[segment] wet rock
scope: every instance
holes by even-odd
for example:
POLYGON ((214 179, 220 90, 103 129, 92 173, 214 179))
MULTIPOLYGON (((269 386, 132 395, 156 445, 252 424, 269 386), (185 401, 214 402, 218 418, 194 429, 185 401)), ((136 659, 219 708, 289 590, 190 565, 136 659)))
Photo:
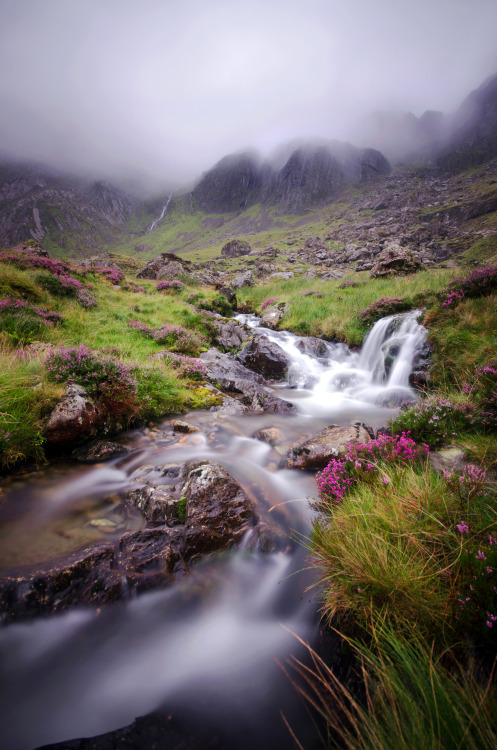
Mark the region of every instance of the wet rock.
POLYGON ((265 378, 246 367, 230 355, 221 353, 216 348, 212 348, 201 354, 201 359, 205 365, 208 379, 222 389, 227 391, 243 393, 246 381, 261 384, 265 383, 265 378), (240 385, 239 380, 244 382, 240 385))
POLYGON ((296 347, 302 352, 310 356, 321 358, 328 356, 328 348, 325 342, 317 337, 303 337, 297 342, 296 347))
POLYGON ((179 720, 173 716, 154 713, 135 719, 131 725, 89 738, 82 738, 44 746, 41 750, 156 750, 160 749, 175 750, 221 750, 226 747, 225 741, 214 734, 211 728, 194 726, 191 721, 179 720))
POLYGON ((110 545, 83 550, 60 563, 31 572, 28 576, 8 576, 0 578, 0 608, 8 622, 18 619, 24 619, 42 615, 52 615, 83 603, 92 606, 99 606, 119 599, 121 595, 121 574, 114 569, 114 548, 110 545))
POLYGON ((252 335, 248 327, 234 321, 224 321, 213 321, 213 326, 215 330, 214 341, 223 351, 238 351, 244 343, 252 335))
POLYGON ((436 451, 431 451, 428 455, 429 462, 434 470, 441 473, 445 471, 452 473, 461 471, 467 463, 465 451, 460 448, 460 447, 452 445, 447 445, 436 451))
POLYGON ((375 404, 382 407, 393 408, 399 408, 406 404, 410 404, 415 403, 416 398, 408 388, 398 387, 391 387, 379 395, 375 400, 375 404))
POLYGON ((380 277, 385 277, 397 275, 403 275, 415 273, 423 268, 422 264, 408 248, 402 247, 397 243, 392 243, 385 248, 378 257, 377 261, 371 271, 371 277, 375 278, 380 277))
POLYGON ((269 444, 269 445, 274 446, 285 441, 285 437, 281 429, 276 427, 269 427, 267 428, 263 428, 255 432, 252 436, 253 438, 269 444))
POLYGON ((138 592, 149 590, 172 582, 174 573, 183 572, 183 553, 184 531, 183 527, 171 529, 161 527, 154 529, 144 529, 126 534, 120 539, 117 563, 125 575, 127 584, 130 588, 138 592))
POLYGON ((230 241, 224 245, 221 251, 221 256, 231 258, 238 257, 250 254, 252 249, 249 243, 242 240, 235 239, 230 241))
POLYGON ((280 380, 284 378, 288 371, 290 363, 288 358, 283 349, 275 343, 270 341, 267 336, 261 335, 256 335, 236 358, 243 364, 243 365, 267 378, 280 380))
POLYGON ((179 420, 172 420, 171 424, 173 428, 174 432, 185 433, 194 433, 199 432, 199 429, 195 426, 185 421, 179 420))
POLYGON ((81 440, 89 440, 96 437, 105 420, 103 411, 88 395, 85 389, 77 384, 67 385, 64 396, 55 407, 50 416, 44 431, 45 440, 49 446, 75 443, 81 440))
POLYGON ((143 514, 149 523, 165 525, 172 527, 182 523, 181 513, 178 508, 178 502, 180 498, 180 485, 168 485, 150 486, 146 486, 142 488, 133 490, 127 493, 124 498, 125 502, 138 508, 143 514))
POLYGON ((246 404, 249 410, 256 413, 296 414, 298 409, 290 402, 279 398, 269 393, 260 386, 254 383, 246 382, 245 389, 241 401, 246 404))
POLYGON ((189 273, 191 266, 191 262, 183 259, 172 253, 162 253, 161 255, 151 260, 136 274, 137 278, 156 279, 173 279, 182 274, 189 273))
POLYGON ((224 416, 235 416, 247 413, 249 409, 248 405, 243 404, 241 400, 234 398, 230 396, 226 396, 223 400, 221 405, 215 406, 210 409, 211 412, 215 412, 224 416))
POLYGON ((234 289, 239 289, 245 286, 254 286, 255 284, 252 272, 250 271, 246 271, 236 276, 234 280, 232 285, 234 289))
POLYGON ((246 532, 255 525, 255 517, 252 502, 235 479, 221 466, 215 463, 201 463, 190 470, 183 492, 186 500, 185 556, 189 558, 208 553, 226 549, 240 542, 246 532))
POLYGON ((129 453, 129 449, 126 447, 117 443, 103 440, 99 440, 87 445, 83 446, 74 450, 71 455, 72 458, 83 463, 91 463, 105 461, 129 453))
POLYGON ((270 306, 265 310, 260 322, 260 326, 271 329, 277 329, 277 328, 284 317, 289 313, 290 309, 288 303, 279 303, 270 306))
POLYGON ((371 440, 370 429, 359 423, 347 426, 330 425, 318 433, 294 444, 287 452, 285 459, 285 468, 307 470, 322 469, 329 463, 331 459, 344 454, 350 444, 366 443, 371 440))

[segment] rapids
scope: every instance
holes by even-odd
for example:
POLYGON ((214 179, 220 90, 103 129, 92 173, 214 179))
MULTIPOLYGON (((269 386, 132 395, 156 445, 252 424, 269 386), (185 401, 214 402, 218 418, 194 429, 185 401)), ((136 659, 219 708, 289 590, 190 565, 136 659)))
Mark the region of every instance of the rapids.
POLYGON ((256 316, 237 316, 283 348, 291 362, 288 380, 271 387, 276 394, 297 405, 296 417, 275 414, 229 417, 219 412, 194 412, 182 418, 197 426, 200 432, 185 436, 175 435, 168 419, 151 429, 133 430, 120 438, 132 451, 103 465, 85 466, 60 461, 39 472, 5 481, 5 495, 0 508, 0 573, 29 571, 31 565, 88 544, 106 534, 114 537, 144 524, 138 513, 123 512, 119 495, 144 482, 161 483, 160 469, 164 464, 203 459, 220 462, 265 509, 276 506, 273 514, 290 536, 289 552, 268 554, 242 547, 195 566, 191 575, 169 588, 141 595, 101 609, 81 608, 62 615, 4 626, 0 631, 0 746, 10 750, 30 750, 45 744, 103 733, 131 723, 134 718, 162 708, 215 728, 221 727, 230 748, 286 748, 294 746, 279 713, 283 713, 305 745, 310 722, 287 678, 274 660, 284 663, 291 654, 302 656, 302 648, 293 633, 313 644, 318 628, 318 603, 303 544, 312 516, 308 501, 317 495, 312 474, 278 468, 281 457, 293 441, 333 423, 365 422, 376 428, 386 423, 401 402, 416 400, 408 381, 415 357, 425 342, 425 329, 417 322, 418 311, 379 320, 368 334, 361 352, 351 352, 346 345, 326 343, 326 354, 318 359, 297 349, 298 337, 288 332, 259 329, 256 316), (252 437, 256 430, 279 426, 286 439, 276 450, 252 437))

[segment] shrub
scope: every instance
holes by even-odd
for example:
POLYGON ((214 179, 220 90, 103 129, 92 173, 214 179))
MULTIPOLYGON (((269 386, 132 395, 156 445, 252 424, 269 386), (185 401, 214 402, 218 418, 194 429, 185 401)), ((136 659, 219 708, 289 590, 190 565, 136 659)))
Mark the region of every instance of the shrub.
MULTIPOLYGON (((418 445, 406 432, 396 436, 379 435, 376 439, 364 444, 349 445, 344 457, 333 459, 324 470, 316 475, 320 499, 324 505, 339 503, 344 497, 350 488, 360 480, 370 482, 376 479, 381 472, 381 463, 409 465, 414 460, 429 451, 428 446, 424 445, 418 445)), ((385 477, 381 476, 381 481, 385 481, 385 477)))
POLYGON ((152 331, 152 337, 157 343, 165 346, 177 352, 184 354, 197 355, 206 342, 204 337, 200 334, 190 332, 180 326, 165 325, 152 331))
POLYGON ((137 410, 135 417, 146 420, 155 419, 167 413, 180 411, 184 410, 184 398, 178 386, 172 379, 168 377, 160 367, 135 368, 133 372, 137 385, 137 410))
POLYGON ((206 369, 204 363, 199 359, 169 352, 164 353, 164 362, 170 364, 176 371, 179 376, 194 380, 203 380, 206 376, 206 369))
POLYGON ((225 317, 231 316, 233 312, 233 307, 227 298, 220 294, 216 294, 211 300, 200 300, 197 305, 199 308, 207 311, 216 312, 225 317))
POLYGON ((103 356, 82 344, 80 347, 52 350, 45 361, 45 365, 50 379, 58 383, 67 382, 77 383, 85 388, 91 394, 102 400, 109 410, 119 413, 132 413, 136 408, 137 384, 130 367, 108 356, 103 356))
POLYGON ((354 288, 359 286, 359 282, 356 281, 351 279, 347 279, 340 284, 338 288, 342 289, 349 288, 354 288))
POLYGON ((123 281, 125 277, 123 272, 119 269, 110 268, 106 267, 96 266, 91 269, 91 272, 103 276, 114 285, 119 285, 121 281, 123 281))
POLYGON ((4 332, 15 345, 23 345, 31 342, 42 335, 47 326, 50 327, 64 322, 63 317, 58 313, 35 307, 30 306, 26 301, 20 300, 12 300, 8 298, 0 301, 0 330, 4 332))
POLYGON ((186 286, 180 280, 173 280, 171 281, 167 280, 163 280, 158 282, 156 286, 156 291, 161 291, 166 290, 175 292, 179 291, 186 286))
POLYGON ((408 310, 412 308, 412 301, 407 298, 381 298, 359 312, 359 319, 363 324, 370 325, 374 323, 378 320, 384 317, 408 310))
POLYGON ((456 434, 469 425, 469 412, 466 404, 455 404, 443 397, 432 396, 415 404, 403 408, 389 424, 393 433, 409 432, 412 439, 419 443, 425 443, 431 448, 436 448, 451 440, 456 434))
POLYGON ((0 262, 10 263, 23 270, 34 268, 42 269, 57 275, 65 275, 69 273, 70 269, 68 264, 62 261, 55 260, 27 252, 15 253, 17 252, 7 252, 5 253, 0 253, 0 262))
POLYGON ((478 418, 482 426, 493 430, 497 429, 497 362, 492 362, 479 367, 476 371, 474 384, 471 386, 472 398, 479 410, 478 418))
POLYGON ((458 278, 453 280, 444 291, 440 295, 443 299, 442 306, 447 307, 451 307, 464 298, 475 298, 489 295, 497 291, 497 266, 489 266, 482 269, 477 269, 464 279, 458 278))
POLYGON ((269 298, 265 300, 264 300, 261 305, 261 312, 267 308, 269 306, 277 302, 278 301, 277 298, 269 298))
POLYGON ((94 295, 87 289, 80 289, 77 293, 76 297, 79 305, 85 309, 89 309, 97 306, 97 301, 94 295))
POLYGON ((59 274, 50 276, 44 275, 40 275, 36 277, 36 280, 39 285, 53 296, 58 297, 75 297, 82 288, 83 286, 82 282, 66 274, 59 274))

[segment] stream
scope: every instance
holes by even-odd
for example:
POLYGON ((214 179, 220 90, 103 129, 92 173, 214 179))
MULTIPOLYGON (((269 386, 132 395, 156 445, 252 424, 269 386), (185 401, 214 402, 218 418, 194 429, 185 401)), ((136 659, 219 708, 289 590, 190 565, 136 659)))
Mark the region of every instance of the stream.
POLYGON ((160 466, 194 459, 215 461, 225 467, 265 512, 277 505, 270 515, 290 536, 287 550, 265 554, 246 539, 237 550, 206 559, 171 587, 128 597, 124 580, 122 602, 96 609, 80 607, 60 615, 2 626, 0 633, 0 749, 31 750, 47 744, 101 734, 130 724, 135 718, 161 709, 223 734, 228 748, 289 748, 294 746, 280 714, 284 714, 304 746, 312 741, 310 722, 303 706, 280 666, 292 655, 302 658, 304 650, 294 635, 312 644, 317 636, 319 599, 303 542, 313 516, 308 502, 317 496, 313 473, 279 468, 281 458, 292 443, 331 424, 348 425, 360 420, 376 429, 386 424, 401 403, 417 399, 408 382, 414 361, 426 339, 416 311, 379 320, 368 334, 361 352, 352 352, 346 345, 323 342, 320 357, 304 353, 298 345, 302 338, 288 332, 260 329, 255 315, 237 318, 282 347, 292 363, 287 380, 270 387, 274 393, 297 406, 297 415, 266 414, 227 416, 219 412, 193 412, 181 417, 199 429, 195 434, 177 435, 167 419, 152 428, 131 431, 119 437, 131 453, 102 464, 84 465, 58 460, 38 472, 6 479, 0 511, 0 574, 24 573, 34 566, 107 537, 117 539, 124 531, 142 528, 144 521, 139 512, 122 507, 120 495, 145 481, 161 483, 160 466), (284 438, 275 448, 251 436, 263 427, 279 427, 284 438))

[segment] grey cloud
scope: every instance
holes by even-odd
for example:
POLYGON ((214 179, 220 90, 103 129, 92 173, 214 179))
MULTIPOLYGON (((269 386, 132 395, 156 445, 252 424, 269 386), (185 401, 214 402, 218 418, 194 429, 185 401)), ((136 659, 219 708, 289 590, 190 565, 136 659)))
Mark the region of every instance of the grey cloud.
POLYGON ((373 110, 393 108, 420 114, 427 109, 453 110, 464 96, 497 69, 495 37, 497 6, 494 0, 417 0, 264 0, 224 0, 170 2, 165 0, 24 0, 20 2, 0 1, 0 152, 16 157, 35 158, 63 168, 111 176, 142 175, 165 184, 192 179, 226 153, 252 146, 266 153, 283 141, 307 135, 352 140, 356 123, 373 110))

